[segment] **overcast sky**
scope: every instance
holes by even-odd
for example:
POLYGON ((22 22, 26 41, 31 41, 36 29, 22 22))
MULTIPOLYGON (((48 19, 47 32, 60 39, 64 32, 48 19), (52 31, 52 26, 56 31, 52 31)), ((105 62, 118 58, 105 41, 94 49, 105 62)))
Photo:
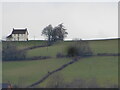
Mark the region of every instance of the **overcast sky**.
POLYGON ((56 26, 61 23, 64 23, 65 28, 66 28, 68 33, 69 33, 67 38, 65 39, 71 39, 78 38, 87 39, 106 38, 114 38, 118 37, 118 3, 116 2, 75 2, 77 3, 69 2, 45 2, 47 3, 39 2, 14 2, 5 2, 3 3, 2 14, 2 24, 3 26, 2 31, 3 29, 2 35, 3 37, 7 36, 12 32, 12 28, 28 28, 29 35, 29 39, 34 39, 34 35, 35 37, 35 39, 44 39, 43 35, 42 37, 41 35, 42 29, 48 25, 51 24, 54 26, 52 27, 56 26))

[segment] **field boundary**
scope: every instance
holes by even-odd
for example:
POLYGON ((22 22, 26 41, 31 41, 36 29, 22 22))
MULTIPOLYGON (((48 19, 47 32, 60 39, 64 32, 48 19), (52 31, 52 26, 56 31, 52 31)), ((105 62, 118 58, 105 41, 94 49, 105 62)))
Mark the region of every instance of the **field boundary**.
POLYGON ((36 82, 26 87, 27 88, 31 88, 39 84, 40 84, 46 80, 47 78, 55 73, 60 71, 67 67, 71 64, 75 63, 76 62, 81 58, 79 57, 73 59, 71 59, 73 60, 69 62, 54 70, 50 72, 49 72, 44 76, 42 77, 44 78, 42 78, 36 82))
MULTIPOLYGON (((38 60, 43 60, 52 59, 54 57, 48 56, 36 56, 32 57, 27 57, 29 58, 25 57, 27 58, 20 60, 3 60, 1 61, 6 62, 19 61, 25 61, 38 60)), ((84 56, 85 58, 89 57, 100 56, 120 56, 120 53, 97 53, 99 54, 95 54, 91 56, 84 56)), ((71 58, 67 56, 63 56, 61 57, 55 57, 58 58, 71 58)), ((79 55, 78 57, 80 57, 79 55)))
POLYGON ((25 51, 38 48, 47 47, 51 45, 37 45, 39 46, 34 46, 30 47, 20 50, 21 51, 25 51))

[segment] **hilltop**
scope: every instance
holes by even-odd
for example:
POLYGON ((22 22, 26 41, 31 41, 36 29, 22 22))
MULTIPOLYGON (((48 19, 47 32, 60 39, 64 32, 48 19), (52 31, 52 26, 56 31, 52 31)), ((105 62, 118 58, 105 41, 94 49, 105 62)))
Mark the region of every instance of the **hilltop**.
MULTIPOLYGON (((49 72, 47 71, 51 71, 56 69, 62 65, 70 61, 72 59, 70 58, 56 58, 56 54, 59 53, 65 54, 66 47, 74 42, 72 41, 67 41, 63 42, 60 42, 48 47, 37 48, 33 49, 27 50, 27 57, 44 56, 51 56, 52 58, 44 60, 20 61, 22 62, 17 61, 9 62, 3 62, 3 74, 4 76, 2 81, 6 83, 9 80, 12 84, 20 86, 27 86, 37 81, 41 78, 49 72)), ((55 77, 59 77, 64 79, 64 83, 71 83, 75 81, 75 80, 79 80, 82 79, 89 83, 90 80, 94 80, 91 82, 97 82, 99 86, 104 87, 111 87, 115 85, 118 85, 118 56, 93 56, 95 57, 90 57, 81 59, 77 62, 67 67, 63 70, 49 77, 46 81, 36 87, 49 87, 49 82, 54 82, 53 78, 55 77), (108 82, 109 80, 109 84, 108 82)), ((94 54, 103 53, 118 53, 118 39, 113 39, 109 40, 92 40, 88 41, 92 49, 94 54)), ((30 41, 26 42, 12 42, 10 43, 16 44, 19 49, 23 49, 34 46, 42 45, 46 44, 46 41, 30 41)), ((6 42, 3 42, 4 46, 6 42)))

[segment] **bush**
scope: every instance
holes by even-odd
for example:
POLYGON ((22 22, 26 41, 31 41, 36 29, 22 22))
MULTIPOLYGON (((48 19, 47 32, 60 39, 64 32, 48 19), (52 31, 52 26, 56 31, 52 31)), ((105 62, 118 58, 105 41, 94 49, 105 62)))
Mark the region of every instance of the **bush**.
POLYGON ((4 61, 13 60, 21 60, 25 59, 25 53, 26 55, 25 51, 22 51, 18 50, 18 48, 14 45, 9 42, 7 43, 5 44, 7 45, 3 45, 2 54, 2 58, 4 61))
POLYGON ((87 41, 83 41, 81 40, 79 41, 78 41, 72 45, 70 45, 67 49, 67 54, 69 57, 80 56, 85 56, 83 57, 88 56, 92 56, 92 54, 93 54, 88 42, 87 41))
POLYGON ((67 55, 70 57, 78 56, 79 55, 79 51, 77 47, 73 46, 69 46, 67 51, 67 55))

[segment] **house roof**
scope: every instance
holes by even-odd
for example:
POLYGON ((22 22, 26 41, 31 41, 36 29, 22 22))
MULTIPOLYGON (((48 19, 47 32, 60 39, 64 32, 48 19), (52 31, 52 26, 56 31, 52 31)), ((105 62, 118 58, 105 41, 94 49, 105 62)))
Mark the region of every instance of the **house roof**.
POLYGON ((14 27, 12 33, 8 36, 5 38, 12 38, 12 34, 25 34, 27 31, 27 35, 28 33, 27 28, 23 29, 14 29, 14 27))
POLYGON ((7 38, 12 38, 12 34, 11 33, 8 37, 7 35, 7 38))
POLYGON ((15 29, 13 28, 12 34, 25 34, 27 32, 28 34, 27 28, 23 29, 15 29))

